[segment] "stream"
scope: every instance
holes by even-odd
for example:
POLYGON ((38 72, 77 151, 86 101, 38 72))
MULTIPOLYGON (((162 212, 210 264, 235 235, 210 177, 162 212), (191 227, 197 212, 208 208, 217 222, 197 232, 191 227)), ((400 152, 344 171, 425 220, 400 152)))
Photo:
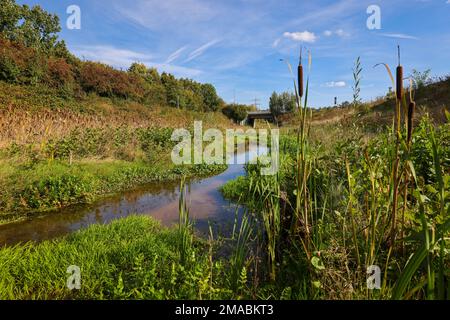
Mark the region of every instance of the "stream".
MULTIPOLYGON (((100 200, 90 204, 70 206, 44 215, 36 216, 21 221, 0 226, 0 246, 9 246, 30 241, 38 242, 63 236, 95 224, 103 224, 132 215, 148 215, 160 221, 164 226, 171 226, 179 222, 178 212, 180 189, 180 181, 164 183, 153 183, 100 200)), ((226 233, 232 228, 237 213, 241 213, 243 209, 223 198, 219 188, 228 181, 245 174, 244 165, 240 164, 232 164, 222 173, 212 177, 201 179, 192 179, 186 182, 187 202, 190 213, 190 218, 195 221, 195 229, 202 234, 207 234, 210 223, 219 233, 226 233)), ((267 149, 261 148, 257 151, 248 149, 245 153, 237 154, 235 163, 244 163, 255 157, 266 153, 267 149)))

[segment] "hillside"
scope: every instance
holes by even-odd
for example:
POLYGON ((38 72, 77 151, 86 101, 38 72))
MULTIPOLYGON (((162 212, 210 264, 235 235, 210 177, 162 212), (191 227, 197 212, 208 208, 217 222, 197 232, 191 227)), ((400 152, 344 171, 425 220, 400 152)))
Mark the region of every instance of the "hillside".
POLYGON ((45 87, 39 87, 10 84, 0 81, 0 147, 8 147, 12 143, 21 144, 40 143, 53 139, 60 139, 78 129, 112 129, 125 126, 131 129, 136 128, 152 127, 183 128, 191 126, 194 120, 202 120, 205 127, 213 126, 219 128, 233 127, 233 123, 220 112, 202 112, 157 105, 150 106, 131 100, 103 97, 92 94, 80 99, 60 97, 54 89, 45 87))
MULTIPOLYGON (((323 108, 313 112, 312 124, 317 125, 340 122, 344 124, 351 123, 367 127, 372 129, 376 129, 376 127, 390 125, 394 114, 395 101, 394 97, 383 97, 371 102, 367 102, 355 109, 353 106, 343 107, 323 108)), ((448 76, 414 91, 414 97, 417 106, 415 116, 415 122, 427 113, 436 123, 442 123, 446 122, 445 110, 450 111, 450 76, 448 76)))

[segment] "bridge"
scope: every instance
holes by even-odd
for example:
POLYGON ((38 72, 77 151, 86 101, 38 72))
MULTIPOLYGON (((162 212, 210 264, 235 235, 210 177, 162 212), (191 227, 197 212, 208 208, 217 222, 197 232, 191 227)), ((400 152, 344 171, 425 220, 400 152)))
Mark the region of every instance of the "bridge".
POLYGON ((249 125, 253 127, 255 126, 255 120, 259 119, 264 120, 271 122, 275 122, 276 120, 270 110, 265 110, 261 111, 247 112, 247 117, 243 120, 241 124, 245 125, 245 124, 249 125))

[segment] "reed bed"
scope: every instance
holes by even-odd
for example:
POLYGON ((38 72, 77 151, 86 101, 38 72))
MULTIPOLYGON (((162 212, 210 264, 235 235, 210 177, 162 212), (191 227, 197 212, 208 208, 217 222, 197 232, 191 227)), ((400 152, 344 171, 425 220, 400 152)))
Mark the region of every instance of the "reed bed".
MULTIPOLYGON (((273 296, 286 298, 365 299, 445 299, 449 297, 449 226, 450 174, 449 149, 446 141, 450 135, 449 124, 433 125, 428 116, 418 120, 412 82, 405 90, 403 66, 399 63, 394 77, 387 64, 383 64, 396 89, 396 101, 390 127, 379 128, 378 133, 367 138, 363 133, 345 137, 344 141, 324 142, 329 150, 324 150, 321 141, 311 140, 311 133, 319 127, 311 127, 312 117, 308 105, 308 76, 303 97, 304 76, 301 59, 294 86, 297 97, 297 129, 286 132, 281 141, 282 159, 281 173, 272 178, 258 176, 252 168, 247 168, 247 177, 224 187, 225 196, 236 199, 241 198, 263 222, 261 251, 267 262, 258 282, 269 284, 273 296), (375 288, 368 286, 368 274, 375 266, 380 272, 381 285, 375 288), (233 192, 232 185, 240 192, 233 192)), ((309 56, 308 71, 312 70, 309 56)), ((349 126, 343 126, 341 130, 349 130, 349 126)), ((287 63, 292 76, 292 66, 287 63)), ((353 125, 354 133, 359 128, 353 125)))

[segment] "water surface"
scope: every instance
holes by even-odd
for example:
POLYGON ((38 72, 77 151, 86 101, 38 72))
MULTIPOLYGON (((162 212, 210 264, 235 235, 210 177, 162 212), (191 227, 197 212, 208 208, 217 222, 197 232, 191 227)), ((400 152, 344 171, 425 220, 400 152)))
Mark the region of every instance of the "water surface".
MULTIPOLYGON (((88 205, 74 206, 40 216, 36 216, 23 221, 0 226, 0 245, 12 245, 23 242, 32 241, 38 242, 62 236, 87 227, 93 224, 101 224, 108 223, 115 219, 126 217, 132 215, 149 215, 162 222, 163 225, 170 226, 178 222, 178 212, 180 189, 179 181, 168 183, 154 183, 104 199, 88 205)), ((223 197, 219 189, 227 182, 245 173, 243 165, 229 165, 227 170, 220 174, 209 178, 188 181, 186 185, 187 193, 187 200, 191 218, 195 220, 195 225, 198 231, 206 233, 210 222, 220 232, 231 228, 235 218, 238 208, 223 197)), ((238 154, 236 163, 242 163, 252 158, 257 154, 253 149, 243 154, 238 154)), ((260 149, 259 154, 266 153, 265 149, 260 149)))

